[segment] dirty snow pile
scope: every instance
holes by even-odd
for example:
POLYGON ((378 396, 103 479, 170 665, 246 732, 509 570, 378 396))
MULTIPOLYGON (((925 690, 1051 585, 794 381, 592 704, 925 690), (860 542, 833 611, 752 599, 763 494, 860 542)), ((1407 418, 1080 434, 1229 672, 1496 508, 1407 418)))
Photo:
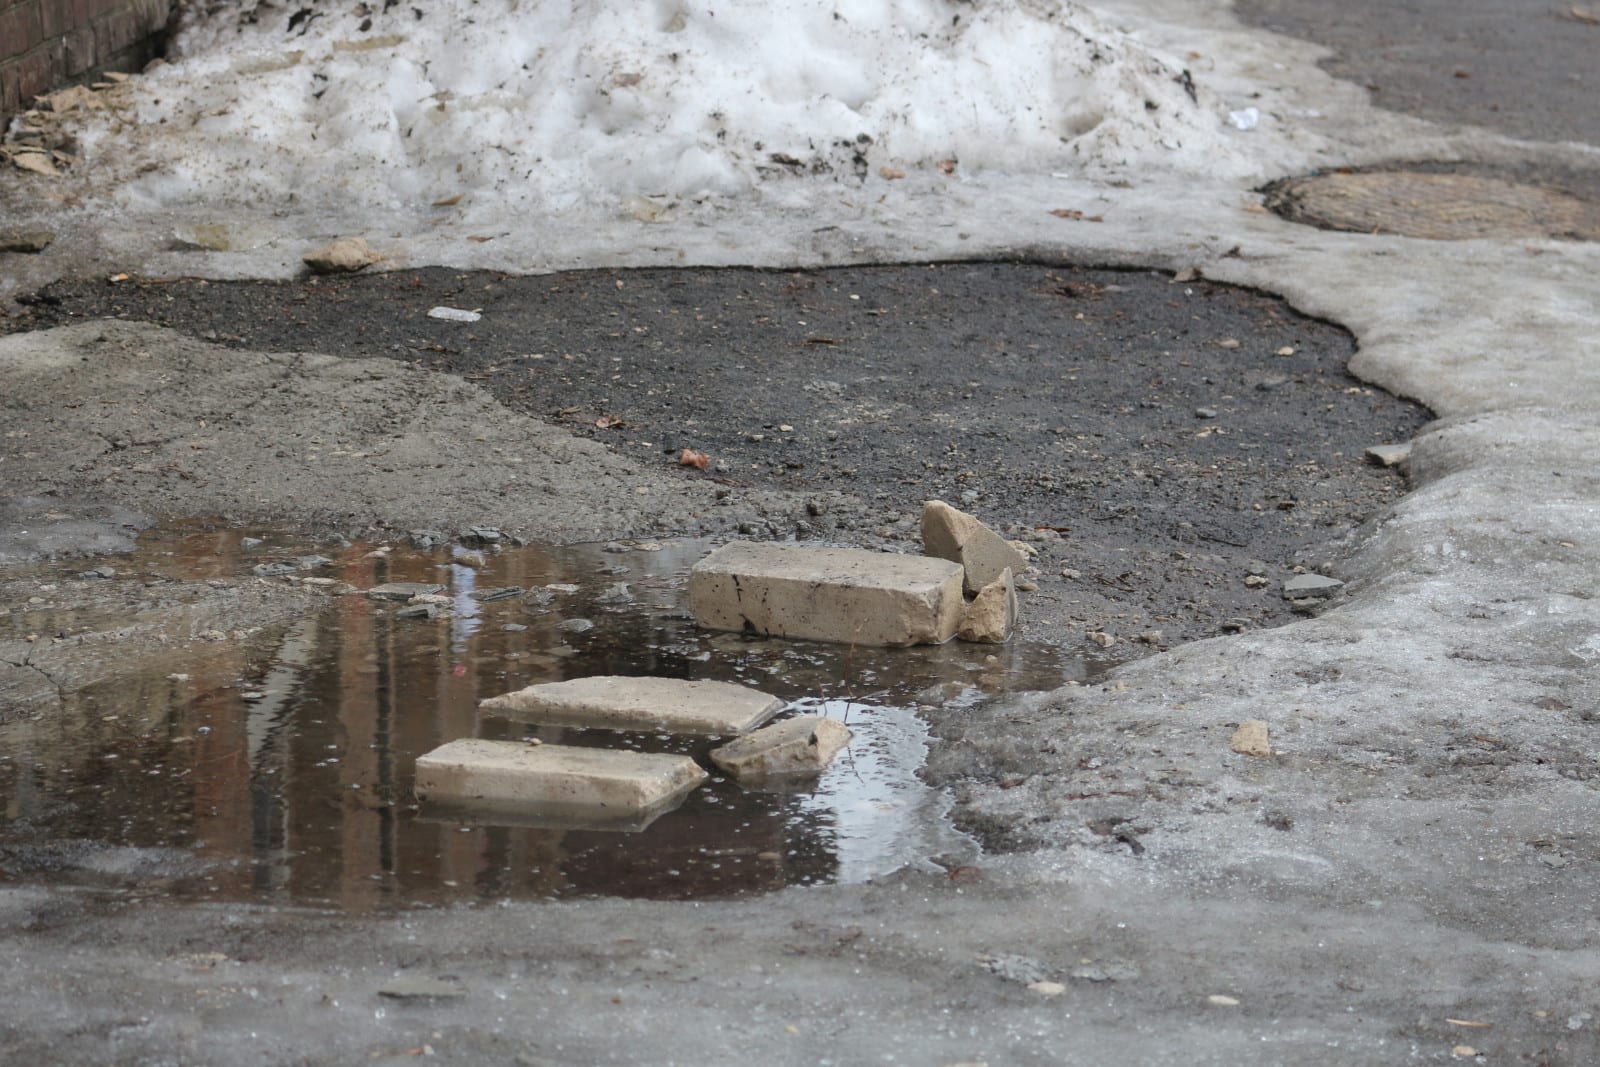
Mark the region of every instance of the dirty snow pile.
POLYGON ((696 0, 347 0, 288 4, 247 0, 192 13, 176 41, 174 61, 137 80, 130 109, 91 118, 78 143, 124 210, 178 209, 202 203, 302 210, 425 211, 437 202, 551 213, 656 200, 759 197, 774 203, 800 202, 809 190, 924 174, 959 180, 991 172, 1115 175, 1133 168, 1232 176, 1249 168, 1225 136, 1226 110, 1197 86, 1180 58, 1155 53, 1077 4, 1044 0, 799 0, 722 5, 696 0))

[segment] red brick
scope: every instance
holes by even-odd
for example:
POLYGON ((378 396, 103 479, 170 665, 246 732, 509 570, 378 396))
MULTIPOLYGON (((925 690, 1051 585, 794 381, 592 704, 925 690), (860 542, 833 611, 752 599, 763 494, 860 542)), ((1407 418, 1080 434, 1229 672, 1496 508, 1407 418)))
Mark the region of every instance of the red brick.
POLYGON ((23 106, 30 106, 33 97, 45 93, 56 85, 62 74, 57 49, 46 44, 23 57, 16 64, 16 73, 19 98, 23 106))

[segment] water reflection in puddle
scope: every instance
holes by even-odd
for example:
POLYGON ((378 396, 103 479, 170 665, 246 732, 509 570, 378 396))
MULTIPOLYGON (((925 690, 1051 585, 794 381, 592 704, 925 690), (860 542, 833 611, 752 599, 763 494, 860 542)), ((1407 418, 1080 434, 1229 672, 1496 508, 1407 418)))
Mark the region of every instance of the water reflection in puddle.
POLYGON ((978 701, 994 693, 1049 688, 1094 674, 1097 665, 1021 639, 1003 647, 951 644, 939 648, 869 649, 706 632, 695 627, 684 605, 688 569, 711 547, 701 540, 640 547, 485 548, 305 544, 284 533, 177 527, 150 531, 131 560, 111 561, 129 575, 249 582, 278 563, 318 553, 328 561, 271 581, 332 579, 363 590, 392 581, 443 585, 437 619, 401 617, 405 604, 350 592, 286 628, 264 660, 238 642, 189 645, 185 667, 72 693, 64 715, 6 724, 0 766, 0 865, 40 876, 55 867, 79 878, 123 856, 144 888, 188 896, 326 904, 356 910, 490 898, 607 895, 658 898, 729 896, 799 884, 855 882, 972 849, 946 822, 944 800, 915 777, 928 745, 917 703, 978 701), (748 683, 791 702, 788 709, 847 721, 856 739, 820 780, 784 791, 748 790, 719 775, 638 832, 538 826, 490 815, 445 815, 419 808, 410 794, 415 757, 454 738, 522 739, 688 752, 702 759, 710 741, 526 725, 478 709, 479 699, 527 685, 598 674, 644 674, 748 683))

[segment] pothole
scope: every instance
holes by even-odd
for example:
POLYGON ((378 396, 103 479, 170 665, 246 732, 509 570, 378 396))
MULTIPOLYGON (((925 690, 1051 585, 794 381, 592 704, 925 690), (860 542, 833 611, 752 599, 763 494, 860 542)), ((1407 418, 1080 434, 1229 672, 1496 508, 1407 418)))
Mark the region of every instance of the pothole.
MULTIPOLYGON (((207 631, 159 656, 132 658, 99 684, 65 693, 56 712, 0 719, 0 866, 10 877, 94 884, 194 898, 320 904, 362 910, 486 899, 597 896, 673 898, 726 897, 795 885, 863 881, 910 864, 961 863, 975 846, 949 826, 944 798, 917 779, 928 743, 919 704, 975 704, 1004 692, 1050 688, 1096 675, 1104 664, 1037 642, 888 649, 748 638, 700 630, 684 608, 687 572, 711 547, 705 539, 560 548, 445 545, 428 549, 354 542, 312 544, 285 530, 236 530, 195 523, 147 530, 133 555, 96 561, 94 582, 110 599, 157 598, 163 585, 199 582, 219 598, 263 582, 325 591, 328 605, 277 632, 207 631), (410 781, 417 756, 456 738, 515 739, 703 754, 710 741, 527 725, 480 710, 479 699, 537 683, 598 674, 645 674, 750 683, 789 702, 783 714, 819 714, 847 721, 856 740, 820 780, 790 791, 749 790, 716 773, 680 806, 632 833, 437 815, 414 802, 410 781), (374 599, 361 591, 393 581, 444 585, 436 617, 409 617, 403 603, 374 599)), ((0 619, 6 638, 71 641, 122 616, 103 607, 68 607, 58 568, 37 568, 38 595, 0 619)))
POLYGON ((1600 204, 1560 190, 1480 175, 1412 170, 1347 171, 1339 171, 1285 179, 1266 187, 1266 206, 1290 221, 1335 230, 1446 240, 1505 237, 1600 240, 1600 204))

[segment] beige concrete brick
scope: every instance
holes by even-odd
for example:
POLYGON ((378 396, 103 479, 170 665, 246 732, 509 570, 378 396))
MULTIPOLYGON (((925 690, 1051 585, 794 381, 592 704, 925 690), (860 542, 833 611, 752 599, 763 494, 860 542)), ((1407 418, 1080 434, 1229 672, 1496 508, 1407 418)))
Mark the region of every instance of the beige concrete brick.
POLYGON ((670 807, 706 778, 706 773, 688 756, 638 753, 634 751, 473 739, 452 741, 416 759, 414 792, 421 801, 461 806, 479 804, 526 807, 550 814, 601 821, 626 819, 670 807))
POLYGON ((850 741, 852 736, 848 728, 838 721, 818 716, 801 716, 774 723, 713 750, 709 757, 717 767, 742 780, 804 775, 820 773, 850 741))
POLYGON ((1010 568, 1014 574, 1020 573, 1028 562, 1023 555, 998 534, 974 517, 942 501, 925 502, 920 527, 927 555, 961 564, 964 570, 964 591, 974 595, 997 579, 1003 570, 1010 568))
POLYGON ((738 735, 754 729, 769 719, 784 705, 781 699, 738 684, 650 677, 598 676, 536 685, 481 701, 480 708, 523 721, 551 725, 672 733, 680 735, 738 735))
POLYGON ((933 558, 849 549, 822 549, 736 542, 716 550, 692 569, 689 590, 690 606, 698 623, 707 628, 866 645, 899 646, 945 642, 955 634, 963 608, 961 567, 933 558))

